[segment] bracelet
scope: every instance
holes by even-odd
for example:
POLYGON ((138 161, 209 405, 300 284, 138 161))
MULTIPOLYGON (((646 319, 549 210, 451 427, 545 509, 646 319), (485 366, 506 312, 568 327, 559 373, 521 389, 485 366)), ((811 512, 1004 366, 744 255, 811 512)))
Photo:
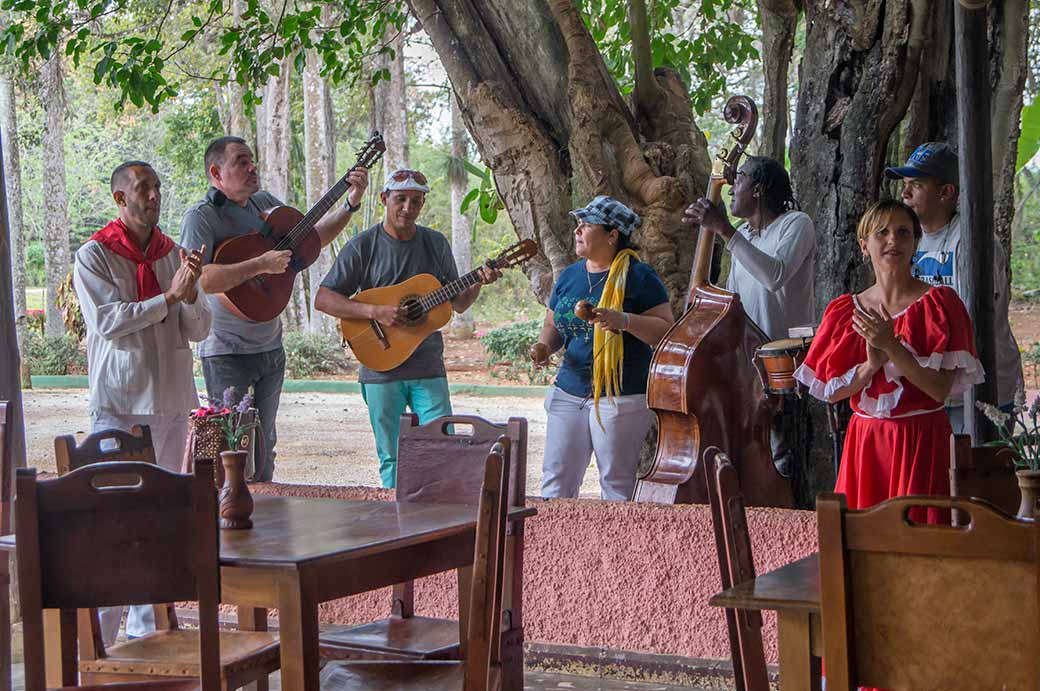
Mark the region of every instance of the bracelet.
POLYGON ((625 323, 623 327, 622 326, 622 331, 626 331, 629 329, 630 323, 630 316, 628 313, 622 312, 622 313, 625 318, 625 323))
POLYGON ((344 207, 348 212, 353 213, 357 212, 362 206, 361 201, 355 206, 351 206, 348 198, 344 207))

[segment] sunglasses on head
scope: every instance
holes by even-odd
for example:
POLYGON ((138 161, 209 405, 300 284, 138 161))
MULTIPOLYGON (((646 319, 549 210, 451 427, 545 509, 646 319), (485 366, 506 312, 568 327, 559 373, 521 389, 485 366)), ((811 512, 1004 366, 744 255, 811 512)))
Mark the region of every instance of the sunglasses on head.
POLYGON ((428 180, 421 172, 414 170, 400 170, 394 172, 391 177, 392 180, 396 182, 403 182, 408 179, 411 178, 420 185, 424 185, 428 184, 428 180))

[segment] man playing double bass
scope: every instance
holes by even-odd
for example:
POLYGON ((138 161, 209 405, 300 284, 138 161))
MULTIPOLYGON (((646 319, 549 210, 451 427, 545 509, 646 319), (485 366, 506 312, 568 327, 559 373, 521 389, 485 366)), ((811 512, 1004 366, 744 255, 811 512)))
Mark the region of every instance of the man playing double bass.
MULTIPOLYGON (((208 298, 213 317, 212 332, 199 348, 209 399, 219 402, 226 387, 234 387, 239 398, 252 386, 264 442, 264 457, 257 456, 253 480, 267 482, 273 478, 276 440, 276 420, 285 368, 280 317, 260 323, 246 320, 229 311, 216 296, 262 274, 282 274, 287 268, 292 254, 290 250, 271 250, 258 257, 232 264, 211 264, 214 248, 227 239, 259 230, 264 222, 260 213, 283 203, 269 193, 261 190, 252 151, 243 139, 229 136, 216 139, 207 147, 204 157, 206 173, 211 185, 205 199, 185 211, 181 227, 181 244, 190 249, 206 248, 200 282, 208 298)), ((345 227, 352 214, 358 210, 368 183, 368 171, 360 167, 349 173, 350 186, 346 206, 328 214, 314 225, 322 246, 328 245, 345 227)))
MULTIPOLYGON (((730 193, 732 214, 747 221, 738 228, 732 227, 721 204, 715 207, 707 198, 701 198, 686 209, 684 220, 714 232, 724 240, 732 261, 726 289, 739 295, 748 317, 772 340, 787 338, 790 327, 812 325, 815 319, 814 299, 815 235, 812 219, 798 209, 788 174, 780 163, 767 157, 750 156, 737 172, 730 193)), ((771 439, 774 462, 782 474, 789 475, 790 454, 779 424, 774 424, 771 439)))

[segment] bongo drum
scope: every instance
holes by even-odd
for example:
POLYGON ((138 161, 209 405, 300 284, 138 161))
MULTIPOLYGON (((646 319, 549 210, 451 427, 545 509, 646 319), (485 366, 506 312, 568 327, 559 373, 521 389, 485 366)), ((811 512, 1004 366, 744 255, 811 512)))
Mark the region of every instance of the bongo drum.
POLYGON ((804 359, 812 341, 812 337, 801 337, 776 340, 765 344, 756 350, 756 356, 762 364, 766 374, 765 387, 769 393, 781 395, 799 395, 798 383, 793 376, 794 372, 804 359))

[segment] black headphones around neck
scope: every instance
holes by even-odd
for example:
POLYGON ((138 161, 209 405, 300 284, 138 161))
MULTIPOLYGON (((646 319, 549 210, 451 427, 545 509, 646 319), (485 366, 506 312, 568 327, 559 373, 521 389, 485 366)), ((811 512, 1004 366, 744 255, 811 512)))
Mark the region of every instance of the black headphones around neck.
POLYGON ((206 199, 212 203, 216 207, 221 207, 226 203, 227 199, 226 195, 221 191, 214 187, 211 187, 206 195, 206 199))

